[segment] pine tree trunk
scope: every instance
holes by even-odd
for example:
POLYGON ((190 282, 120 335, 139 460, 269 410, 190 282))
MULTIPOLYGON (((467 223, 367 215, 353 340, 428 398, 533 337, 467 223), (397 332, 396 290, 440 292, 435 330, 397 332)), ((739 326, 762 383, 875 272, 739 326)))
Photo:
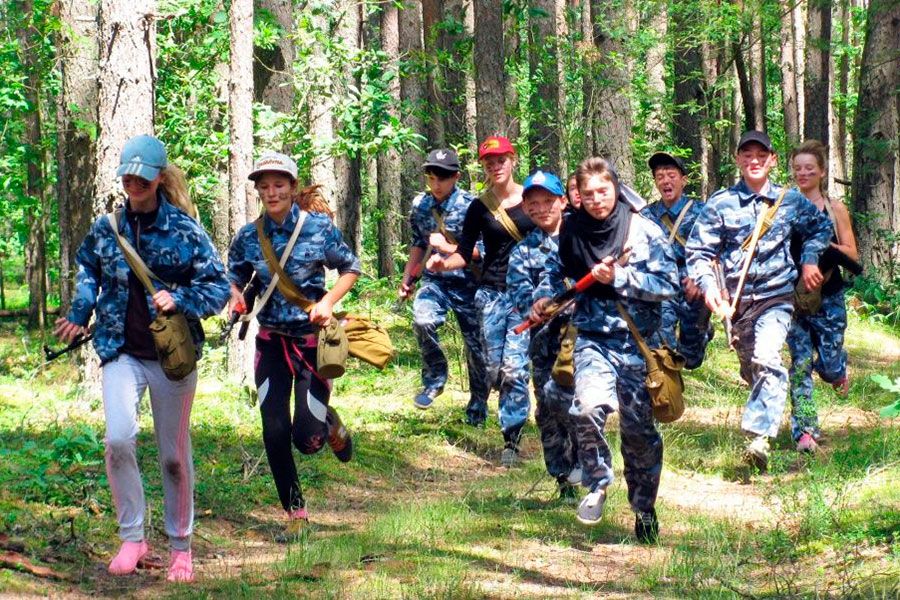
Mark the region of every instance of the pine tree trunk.
MULTIPOLYGON (((426 87, 421 72, 425 60, 423 44, 421 2, 407 0, 399 15, 399 52, 404 64, 403 71, 405 75, 400 82, 401 103, 403 107, 402 116, 403 124, 419 135, 426 136, 424 121, 422 117, 426 109, 426 87)), ((424 159, 423 151, 413 147, 405 150, 402 155, 400 220, 403 244, 409 244, 411 235, 408 220, 404 217, 410 213, 413 198, 422 188, 422 163, 424 159)), ((428 146, 427 137, 424 141, 418 142, 419 146, 428 146)))
POLYGON ((749 48, 750 79, 753 107, 754 105, 752 128, 761 131, 766 131, 767 127, 766 63, 765 46, 765 33, 763 27, 761 14, 757 11, 753 16, 752 43, 749 48))
POLYGON ((559 121, 562 110, 559 100, 558 39, 556 0, 532 0, 530 8, 529 38, 529 60, 532 80, 537 82, 530 99, 530 110, 533 120, 531 124, 529 137, 531 165, 529 169, 544 168, 556 173, 562 173, 559 121))
MULTIPOLYGON (((346 243, 358 256, 361 251, 361 201, 362 193, 360 177, 361 163, 359 154, 345 154, 334 157, 335 189, 333 197, 336 208, 336 221, 346 243)), ((360 50, 361 22, 361 5, 355 0, 341 0, 339 5, 340 17, 336 35, 342 42, 348 56, 352 56, 360 50)), ((344 63, 342 75, 339 79, 346 85, 354 84, 357 89, 361 89, 361 82, 358 74, 354 75, 352 62, 348 60, 344 63)), ((343 94, 344 90, 336 89, 335 94, 343 94)))
POLYGON ((628 94, 631 78, 624 65, 628 63, 623 37, 628 30, 630 10, 623 10, 612 3, 591 0, 593 42, 597 53, 593 58, 592 70, 595 80, 592 92, 591 107, 593 134, 593 153, 610 159, 614 162, 621 180, 627 182, 634 181, 634 169, 631 148, 632 111, 628 94))
POLYGON ((267 11, 271 14, 283 33, 273 48, 269 49, 254 47, 253 79, 255 100, 269 106, 275 111, 288 114, 293 110, 295 91, 292 68, 295 54, 293 35, 294 29, 291 0, 258 0, 258 10, 267 11))
POLYGON ((440 43, 440 30, 437 25, 442 21, 443 0, 422 0, 423 36, 425 51, 431 62, 427 77, 427 96, 429 109, 427 121, 429 142, 435 147, 446 147, 447 143, 445 137, 443 96, 441 92, 442 80, 442 70, 435 60, 441 48, 440 43))
POLYGON ((475 20, 476 24, 474 40, 474 58, 477 114, 476 138, 479 143, 490 135, 507 134, 505 104, 505 71, 504 67, 505 45, 503 26, 503 13, 501 3, 494 0, 474 0, 475 20))
POLYGON ((439 87, 439 98, 444 117, 444 129, 445 144, 466 145, 467 141, 466 62, 463 53, 465 25, 466 20, 463 0, 443 0, 442 20, 451 25, 441 28, 439 34, 439 45, 445 55, 450 58, 449 64, 442 65, 442 83, 439 87))
POLYGON ((900 229, 900 165, 897 160, 900 148, 900 79, 900 3, 895 0, 870 0, 866 25, 866 37, 860 72, 858 104, 854 129, 856 144, 854 154, 853 179, 853 204, 856 212, 868 218, 856 220, 860 253, 864 262, 881 270, 875 273, 888 281, 898 278, 897 266, 900 262, 900 243, 891 239, 900 229))
POLYGON ((503 27, 504 65, 503 82, 506 123, 502 133, 511 140, 517 140, 520 134, 520 125, 517 114, 520 115, 519 100, 516 78, 506 71, 505 62, 517 60, 519 56, 521 43, 518 18, 511 13, 503 19, 503 27))
MULTIPOLYGON (((829 195, 834 198, 843 196, 847 188, 835 180, 846 181, 849 174, 848 151, 851 147, 847 125, 847 96, 849 89, 849 59, 845 50, 837 57, 833 56, 832 68, 835 75, 832 79, 832 98, 838 96, 838 101, 832 105, 832 115, 830 133, 831 137, 829 145, 830 154, 829 187, 829 195)), ((849 0, 838 1, 837 20, 841 28, 841 42, 843 48, 847 48, 849 43, 851 25, 850 21, 849 0)))
POLYGON ((667 110, 668 92, 666 82, 666 69, 667 39, 669 15, 667 9, 667 4, 666 0, 661 0, 651 5, 649 18, 646 27, 653 33, 655 41, 647 50, 646 59, 647 85, 651 107, 650 113, 646 125, 646 136, 651 145, 656 146, 669 140, 667 110))
POLYGON ((780 0, 781 17, 780 56, 782 71, 782 93, 783 115, 785 134, 788 144, 793 145, 797 144, 801 139, 800 128, 796 68, 794 60, 796 44, 793 17, 794 13, 793 8, 794 0, 780 0))
POLYGON ((57 106, 57 127, 58 131, 56 196, 58 204, 60 259, 60 306, 62 314, 66 314, 71 306, 76 268, 75 254, 90 225, 95 169, 92 129, 96 122, 98 60, 97 29, 97 4, 89 0, 61 0, 58 4, 62 26, 58 35, 60 61, 61 83, 57 106))
MULTIPOLYGON (((336 167, 332 147, 335 141, 334 120, 334 111, 336 91, 329 70, 328 58, 325 54, 325 49, 315 43, 309 50, 312 55, 309 71, 305 74, 311 98, 316 100, 309 105, 309 131, 314 152, 314 156, 310 169, 312 183, 320 186, 320 190, 332 210, 337 211, 336 197, 338 184, 336 167)), ((328 16, 314 11, 309 17, 316 30, 328 33, 328 16)))
MULTIPOLYGON (((256 217, 256 196, 252 184, 247 178, 252 169, 253 157, 253 123, 252 119, 253 85, 253 0, 232 0, 230 11, 230 28, 231 40, 228 97, 230 149, 228 170, 229 178, 229 218, 232 238, 242 226, 256 217)), ((244 341, 239 341, 235 332, 228 343, 228 372, 242 382, 253 382, 253 342, 257 325, 252 323, 244 341)))
POLYGON ((709 109, 704 96, 703 68, 701 47, 691 33, 700 25, 700 16, 695 5, 673 3, 671 9, 673 48, 674 99, 673 116, 673 141, 677 147, 690 150, 690 163, 701 163, 703 150, 702 143, 701 111, 709 109))
POLYGON ((828 128, 829 100, 829 76, 831 33, 831 0, 810 0, 808 7, 806 45, 804 93, 806 99, 804 133, 804 139, 815 139, 825 142, 829 141, 828 128))
MULTIPOLYGON (((378 276, 383 277, 393 276, 395 269, 393 254, 399 243, 399 228, 401 197, 401 182, 400 178, 401 164, 399 152, 391 147, 377 156, 377 202, 380 215, 378 223, 378 276)), ((381 17, 381 48, 387 61, 384 70, 397 70, 399 66, 399 28, 398 9, 394 4, 384 5, 381 17)), ((392 117, 399 118, 400 89, 399 77, 394 77, 388 84, 388 91, 392 101, 388 111, 392 117)))

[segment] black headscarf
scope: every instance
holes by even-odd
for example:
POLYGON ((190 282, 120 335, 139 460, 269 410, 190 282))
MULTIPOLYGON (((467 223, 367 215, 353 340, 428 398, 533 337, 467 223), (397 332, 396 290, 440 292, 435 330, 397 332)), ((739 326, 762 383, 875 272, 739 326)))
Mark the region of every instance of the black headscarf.
MULTIPOLYGON (((562 263, 564 276, 577 280, 587 274, 593 266, 609 256, 619 259, 626 241, 632 214, 629 204, 619 195, 613 210, 605 220, 599 220, 591 216, 583 205, 563 221, 559 238, 559 253, 562 263)), ((596 282, 584 292, 598 299, 615 299, 617 296, 612 286, 596 282)))

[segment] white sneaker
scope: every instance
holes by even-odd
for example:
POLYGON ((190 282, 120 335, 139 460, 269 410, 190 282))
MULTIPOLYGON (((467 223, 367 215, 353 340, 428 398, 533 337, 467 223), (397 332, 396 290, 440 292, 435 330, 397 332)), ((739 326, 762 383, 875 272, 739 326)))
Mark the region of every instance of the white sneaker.
POLYGON ((580 466, 577 466, 571 470, 566 479, 570 484, 575 485, 579 485, 582 480, 582 470, 580 466))
POLYGON ((756 436, 747 446, 744 453, 744 460, 749 466, 757 468, 761 472, 766 472, 770 449, 769 446, 769 438, 765 436, 756 436))
POLYGON ((606 497, 605 490, 601 489, 590 493, 583 498, 576 512, 576 517, 579 522, 586 525, 597 525, 601 520, 606 497))

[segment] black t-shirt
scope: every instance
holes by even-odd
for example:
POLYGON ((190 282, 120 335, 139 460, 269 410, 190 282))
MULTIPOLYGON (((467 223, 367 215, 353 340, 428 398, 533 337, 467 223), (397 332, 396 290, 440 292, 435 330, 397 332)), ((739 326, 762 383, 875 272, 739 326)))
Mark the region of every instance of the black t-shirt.
MULTIPOLYGON (((140 359, 158 360, 158 354, 149 327, 151 320, 149 308, 146 296, 146 289, 134 272, 129 268, 128 277, 129 282, 128 295, 124 333, 124 342, 120 351, 140 359)), ((126 210, 125 215, 134 233, 135 239, 135 248, 140 255, 141 247, 140 243, 141 233, 155 222, 158 214, 158 209, 148 213, 138 213, 126 210)))
MULTIPOLYGON (((508 261, 511 252, 517 242, 479 199, 470 204, 464 220, 462 233, 458 241, 457 251, 467 262, 471 261, 473 250, 479 238, 483 240, 485 250, 480 285, 505 290, 508 261)), ((524 238, 535 226, 524 212, 521 203, 506 211, 524 238)))

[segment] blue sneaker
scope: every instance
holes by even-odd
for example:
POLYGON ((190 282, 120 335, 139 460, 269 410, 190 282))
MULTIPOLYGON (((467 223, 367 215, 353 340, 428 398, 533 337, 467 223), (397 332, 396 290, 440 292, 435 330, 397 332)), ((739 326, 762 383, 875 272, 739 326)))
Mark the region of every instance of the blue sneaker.
POLYGON ((432 390, 424 390, 414 397, 414 405, 418 408, 424 410, 428 409, 432 404, 435 398, 442 393, 443 389, 436 389, 432 390))

